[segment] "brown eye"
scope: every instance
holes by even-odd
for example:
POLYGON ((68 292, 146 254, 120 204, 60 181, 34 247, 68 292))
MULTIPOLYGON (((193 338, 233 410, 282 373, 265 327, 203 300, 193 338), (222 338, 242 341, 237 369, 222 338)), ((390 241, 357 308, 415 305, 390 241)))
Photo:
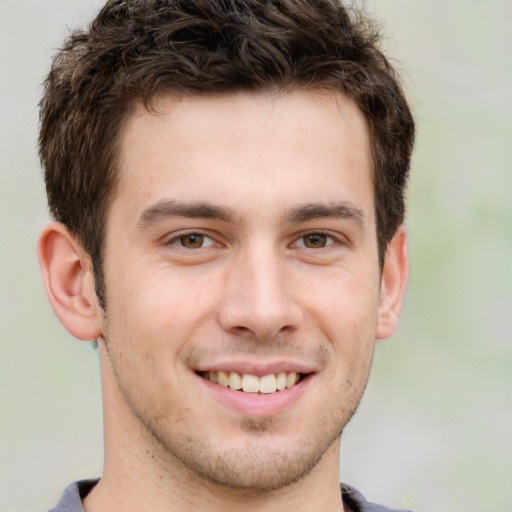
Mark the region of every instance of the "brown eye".
POLYGON ((305 247, 312 248, 322 248, 328 245, 328 236, 324 234, 320 233, 314 233, 303 236, 303 242, 305 247))
POLYGON ((186 248, 191 249, 202 248, 204 241, 204 236, 200 234, 193 233, 181 236, 179 238, 180 245, 186 248))

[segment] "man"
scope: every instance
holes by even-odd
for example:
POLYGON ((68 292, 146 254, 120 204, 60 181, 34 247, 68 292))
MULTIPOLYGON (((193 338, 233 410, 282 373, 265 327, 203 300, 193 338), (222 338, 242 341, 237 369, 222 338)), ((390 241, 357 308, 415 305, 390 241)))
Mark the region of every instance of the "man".
POLYGON ((396 78, 364 21, 359 22, 334 0, 109 0, 87 31, 74 33, 54 59, 41 104, 40 150, 53 219, 41 234, 38 252, 49 301, 64 326, 79 339, 98 339, 104 404, 105 465, 101 479, 71 484, 54 511, 149 510, 381 511, 389 509, 368 503, 356 490, 338 483, 340 434, 357 407, 368 378, 375 340, 391 335, 396 328, 408 271, 403 197, 414 134, 414 123, 396 78))

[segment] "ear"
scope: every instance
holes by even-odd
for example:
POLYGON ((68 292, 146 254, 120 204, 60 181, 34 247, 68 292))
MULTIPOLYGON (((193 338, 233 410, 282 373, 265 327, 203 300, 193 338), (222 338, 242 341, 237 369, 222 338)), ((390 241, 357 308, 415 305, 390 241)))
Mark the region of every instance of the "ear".
POLYGON ((405 227, 402 224, 396 232, 388 246, 386 253, 381 279, 381 287, 377 326, 376 335, 377 339, 387 338, 393 334, 397 327, 409 271, 409 264, 407 248, 407 235, 405 227))
POLYGON ((95 283, 90 259, 77 240, 62 223, 54 222, 46 226, 41 233, 38 243, 38 256, 47 295, 52 308, 63 325, 74 336, 83 340, 92 340, 98 338, 102 333, 102 321, 103 313, 98 303, 95 292, 95 283))

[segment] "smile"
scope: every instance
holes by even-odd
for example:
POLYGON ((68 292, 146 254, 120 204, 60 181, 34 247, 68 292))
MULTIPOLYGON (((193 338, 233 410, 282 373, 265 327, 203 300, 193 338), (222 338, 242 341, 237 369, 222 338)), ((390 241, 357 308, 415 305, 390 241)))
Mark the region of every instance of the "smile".
POLYGON ((248 374, 244 374, 232 371, 207 371, 199 373, 202 377, 212 382, 229 388, 247 393, 255 393, 270 394, 292 387, 301 380, 303 374, 295 372, 284 372, 259 376, 248 374))

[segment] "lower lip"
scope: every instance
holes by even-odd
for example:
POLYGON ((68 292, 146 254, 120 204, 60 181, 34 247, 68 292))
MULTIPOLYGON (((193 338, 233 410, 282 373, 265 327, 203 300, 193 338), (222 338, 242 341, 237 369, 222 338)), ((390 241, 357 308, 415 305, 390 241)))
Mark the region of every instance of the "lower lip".
POLYGON ((216 401, 229 408, 234 409, 240 413, 247 416, 263 417, 275 415, 282 412, 298 400, 305 391, 313 375, 309 374, 293 386, 289 388, 269 394, 252 393, 234 390, 228 387, 225 387, 199 376, 198 377, 213 396, 216 401))

